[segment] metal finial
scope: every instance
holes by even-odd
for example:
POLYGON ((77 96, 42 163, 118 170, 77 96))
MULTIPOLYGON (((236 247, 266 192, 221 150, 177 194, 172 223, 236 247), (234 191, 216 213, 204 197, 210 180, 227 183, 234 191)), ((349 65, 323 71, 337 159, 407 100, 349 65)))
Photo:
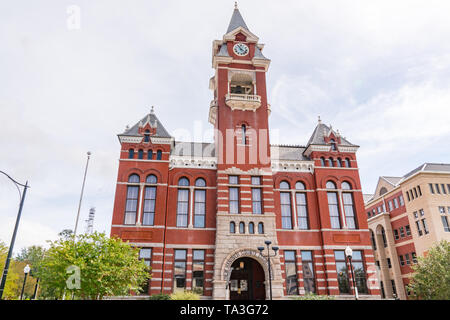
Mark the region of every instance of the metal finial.
POLYGON ((237 1, 235 1, 235 9, 238 9, 237 1))
POLYGON ((151 110, 150 113, 153 114, 154 114, 154 106, 151 106, 151 110))
POLYGON ((319 114, 318 119, 318 123, 320 124, 321 123, 321 119, 319 114))

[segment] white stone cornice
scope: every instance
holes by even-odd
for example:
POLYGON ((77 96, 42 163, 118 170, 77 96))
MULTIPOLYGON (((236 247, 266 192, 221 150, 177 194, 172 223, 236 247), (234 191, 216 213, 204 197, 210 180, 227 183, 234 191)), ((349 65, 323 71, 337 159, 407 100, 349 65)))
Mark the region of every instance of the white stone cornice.
POLYGON ((217 157, 205 157, 183 156, 179 156, 171 155, 169 159, 169 169, 176 168, 185 168, 206 169, 210 169, 217 170, 217 157))
POLYGON ((171 138, 159 137, 152 137, 151 135, 150 139, 152 144, 172 144, 174 140, 174 139, 170 137, 171 138))
POLYGON ((314 162, 312 161, 305 161, 285 160, 273 159, 271 160, 272 166, 272 171, 275 172, 285 171, 286 172, 305 172, 313 174, 314 170, 314 162))
POLYGON ((345 152, 352 153, 356 153, 359 148, 359 146, 348 146, 338 145, 337 147, 339 152, 345 152))
POLYGON ((134 136, 122 135, 118 135, 118 136, 120 143, 141 143, 143 138, 143 136, 134 136))

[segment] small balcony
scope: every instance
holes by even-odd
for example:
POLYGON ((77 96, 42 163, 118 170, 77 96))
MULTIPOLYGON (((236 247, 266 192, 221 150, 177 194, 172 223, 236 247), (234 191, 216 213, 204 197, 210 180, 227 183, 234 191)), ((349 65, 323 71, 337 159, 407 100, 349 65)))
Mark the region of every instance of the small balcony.
POLYGON ((237 109, 238 110, 244 110, 242 111, 250 110, 255 112, 261 105, 261 98, 259 95, 247 94, 228 93, 225 97, 225 101, 228 106, 233 110, 237 109))

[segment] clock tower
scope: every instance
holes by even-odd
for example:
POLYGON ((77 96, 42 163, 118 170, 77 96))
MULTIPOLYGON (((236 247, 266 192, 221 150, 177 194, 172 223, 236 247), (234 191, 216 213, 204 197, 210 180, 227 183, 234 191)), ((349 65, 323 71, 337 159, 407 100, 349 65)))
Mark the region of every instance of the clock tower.
MULTIPOLYGON (((270 106, 267 100, 266 75, 270 62, 262 53, 264 45, 259 42, 259 38, 249 30, 236 5, 228 29, 222 39, 213 41, 212 56, 212 65, 216 74, 210 79, 210 87, 215 94, 210 106, 209 121, 215 126, 215 147, 217 159, 217 191, 216 240, 213 289, 213 298, 218 299, 227 299, 229 295, 244 289, 245 285, 241 288, 241 281, 232 278, 237 274, 235 263, 252 264, 262 268, 265 272, 261 272, 261 279, 253 279, 253 285, 259 281, 262 289, 261 296, 269 296, 268 265, 257 251, 258 247, 269 241, 276 247, 277 243, 273 182, 271 166, 268 121, 270 106), (229 283, 237 285, 231 291, 228 287, 229 283), (258 230, 259 226, 263 226, 264 230, 258 230)), ((274 298, 283 296, 283 286, 279 258, 271 260, 272 290, 274 298)))

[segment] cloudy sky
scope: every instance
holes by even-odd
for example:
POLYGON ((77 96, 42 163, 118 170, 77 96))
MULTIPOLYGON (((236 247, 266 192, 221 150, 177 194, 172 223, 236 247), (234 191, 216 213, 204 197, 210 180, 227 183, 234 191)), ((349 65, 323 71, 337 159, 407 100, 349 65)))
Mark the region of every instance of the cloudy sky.
MULTIPOLYGON (((212 93, 207 87, 213 72, 211 65, 211 47, 213 39, 221 39, 227 28, 235 1, 122 1, 102 0, 70 1, 15 1, 0 1, 0 143, 2 150, 0 168, 23 184, 27 179, 30 183, 15 249, 34 244, 44 245, 46 240, 54 240, 62 229, 74 228, 87 151, 92 152, 80 220, 80 230, 84 230, 89 208, 96 207, 95 229, 109 234, 111 220, 120 146, 116 135, 143 117, 153 104, 159 118, 170 132, 194 132, 194 126, 210 129, 208 114, 212 93)), ((425 162, 450 162, 450 34, 450 1, 414 0, 377 1, 311 0, 292 1, 240 0, 239 8, 249 28, 265 43, 264 55, 272 60, 267 78, 269 99, 272 107, 270 122, 273 136, 272 143, 305 145, 316 124, 318 115, 353 143, 360 145, 358 159, 364 194, 373 192, 379 175, 401 176, 425 162)), ((17 190, 7 178, 0 176, 0 240, 9 244, 20 199, 17 190)))

